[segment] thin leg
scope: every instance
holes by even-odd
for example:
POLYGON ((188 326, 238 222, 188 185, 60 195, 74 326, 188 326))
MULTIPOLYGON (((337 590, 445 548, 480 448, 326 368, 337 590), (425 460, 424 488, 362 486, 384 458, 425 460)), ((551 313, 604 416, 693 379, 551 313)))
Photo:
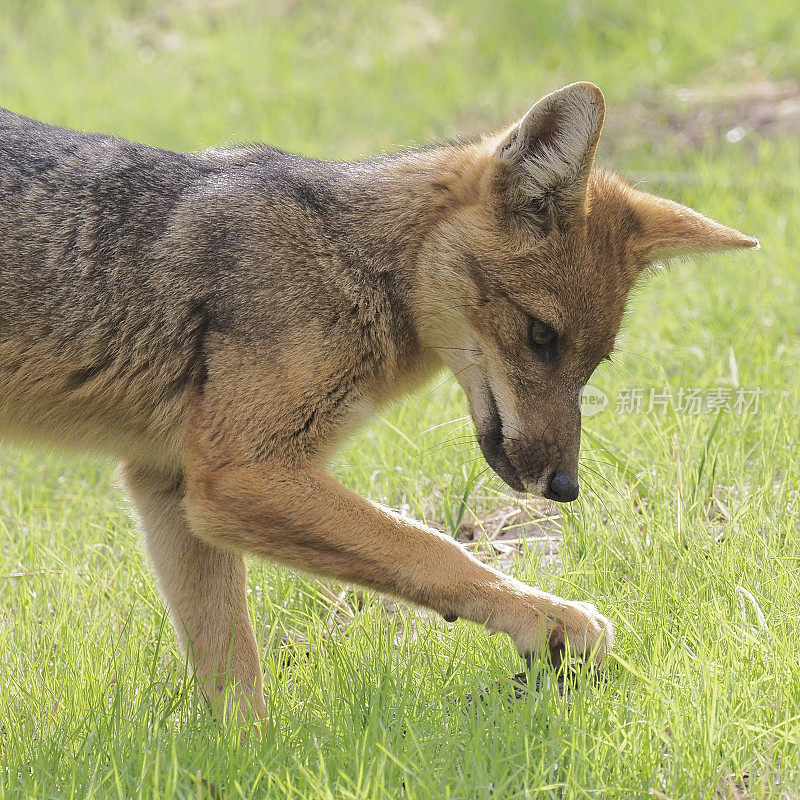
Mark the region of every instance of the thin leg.
POLYGON ((207 695, 215 703, 222 699, 227 684, 234 687, 241 713, 264 716, 263 680, 254 631, 247 607, 245 565, 241 555, 221 549, 196 537, 191 531, 182 506, 182 482, 179 477, 162 475, 127 463, 123 469, 123 476, 139 516, 146 540, 147 551, 153 564, 183 650, 190 658, 207 695))

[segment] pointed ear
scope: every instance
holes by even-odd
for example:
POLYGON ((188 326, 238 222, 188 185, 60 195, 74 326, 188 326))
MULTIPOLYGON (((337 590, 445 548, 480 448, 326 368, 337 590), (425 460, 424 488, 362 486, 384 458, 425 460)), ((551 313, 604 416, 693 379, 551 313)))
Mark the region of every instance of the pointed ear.
POLYGON ((524 204, 527 199, 535 209, 548 202, 583 200, 603 122, 605 109, 603 94, 597 86, 586 81, 569 85, 546 96, 537 102, 518 123, 507 132, 494 153, 502 168, 502 175, 507 187, 516 197, 516 204, 524 204))
POLYGON ((639 226, 634 243, 637 256, 641 263, 649 263, 699 253, 719 251, 731 249, 760 247, 758 240, 704 216, 688 207, 669 200, 632 189, 630 197, 639 226))

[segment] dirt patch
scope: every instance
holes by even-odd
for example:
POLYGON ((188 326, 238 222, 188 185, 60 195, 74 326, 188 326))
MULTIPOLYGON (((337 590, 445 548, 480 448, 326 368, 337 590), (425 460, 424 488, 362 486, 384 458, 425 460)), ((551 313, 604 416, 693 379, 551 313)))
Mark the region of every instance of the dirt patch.
POLYGON ((480 517, 463 522, 459 529, 458 540, 478 557, 495 562, 502 568, 509 569, 518 557, 538 553, 541 565, 556 570, 560 565, 559 555, 562 541, 561 518, 554 504, 543 501, 509 505, 491 511, 480 517))
POLYGON ((610 106, 604 131, 604 146, 612 151, 647 145, 657 150, 669 143, 680 148, 696 150, 711 142, 724 142, 735 144, 755 138, 777 138, 784 135, 800 134, 800 83, 793 81, 761 81, 752 83, 724 85, 713 87, 673 87, 643 96, 622 107, 610 106))
POLYGON ((765 770, 763 774, 745 772, 739 776, 728 775, 721 779, 716 788, 716 800, 753 800, 768 796, 779 796, 784 800, 800 800, 800 794, 797 789, 797 773, 782 775, 771 770, 765 770), (780 791, 780 795, 774 794, 776 790, 780 791))

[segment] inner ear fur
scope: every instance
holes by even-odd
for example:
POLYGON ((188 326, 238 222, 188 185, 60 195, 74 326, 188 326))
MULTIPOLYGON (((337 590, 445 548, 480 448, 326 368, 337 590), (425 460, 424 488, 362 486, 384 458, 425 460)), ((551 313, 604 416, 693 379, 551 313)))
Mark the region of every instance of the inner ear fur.
POLYGON ((496 147, 494 154, 498 164, 503 188, 510 194, 514 205, 530 204, 533 209, 548 202, 574 203, 585 199, 587 184, 603 122, 605 110, 604 98, 599 88, 591 83, 582 82, 572 84, 547 95, 536 103, 518 123, 505 132, 496 147))

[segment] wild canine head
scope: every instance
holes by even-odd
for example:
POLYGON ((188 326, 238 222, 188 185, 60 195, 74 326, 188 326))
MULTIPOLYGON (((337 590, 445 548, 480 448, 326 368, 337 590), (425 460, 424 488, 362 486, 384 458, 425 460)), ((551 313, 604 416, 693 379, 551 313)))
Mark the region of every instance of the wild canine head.
POLYGON ((421 252, 416 304, 423 343, 438 350, 466 393, 481 450, 492 468, 512 488, 567 502, 578 496, 578 456, 580 436, 580 392, 599 363, 612 352, 629 291, 644 268, 653 261, 695 252, 757 246, 757 241, 678 204, 636 190, 614 175, 592 169, 604 115, 604 98, 597 86, 578 82, 542 98, 515 126, 475 144, 454 147, 448 165, 436 186, 445 214, 421 252))

